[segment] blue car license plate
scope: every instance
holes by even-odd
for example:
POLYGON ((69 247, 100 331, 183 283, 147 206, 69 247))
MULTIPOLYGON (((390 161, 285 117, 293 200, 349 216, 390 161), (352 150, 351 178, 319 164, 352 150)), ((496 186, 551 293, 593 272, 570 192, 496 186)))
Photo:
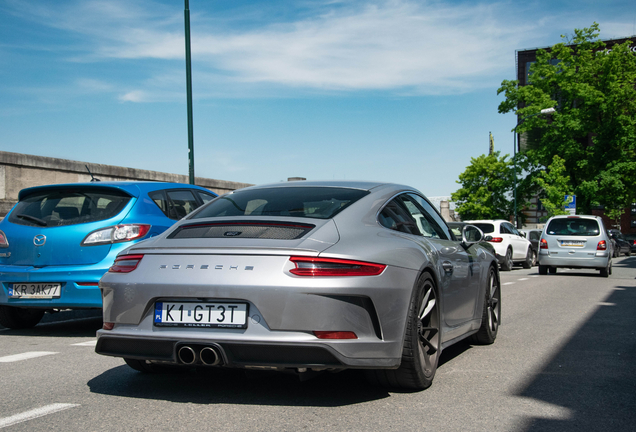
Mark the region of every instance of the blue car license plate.
POLYGON ((8 286, 8 297, 11 298, 34 299, 42 299, 59 298, 61 294, 61 283, 10 283, 8 286))
POLYGON ((163 301, 155 303, 154 322, 155 326, 186 327, 198 327, 243 328, 247 327, 248 303, 212 302, 177 302, 163 301))

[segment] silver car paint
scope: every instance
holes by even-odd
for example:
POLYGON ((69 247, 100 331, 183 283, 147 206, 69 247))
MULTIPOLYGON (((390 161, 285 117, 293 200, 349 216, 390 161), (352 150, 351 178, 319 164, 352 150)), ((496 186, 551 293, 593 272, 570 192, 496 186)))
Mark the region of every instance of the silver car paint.
POLYGON ((552 220, 566 218, 569 216, 553 216, 546 224, 546 228, 542 231, 541 239, 547 241, 548 249, 539 249, 539 265, 543 265, 568 268, 586 268, 601 269, 606 268, 611 260, 611 241, 603 223, 601 218, 597 216, 580 215, 579 218, 595 219, 599 225, 599 234, 596 236, 583 236, 551 235, 547 232, 547 228, 552 220), (584 247, 567 247, 561 246, 561 242, 566 240, 585 241, 584 247), (606 240, 607 249, 599 251, 597 249, 598 242, 606 240))
MULTIPOLYGON (((392 197, 406 191, 418 193, 412 189, 399 185, 346 183, 344 187, 364 187, 373 191, 330 220, 283 218, 291 222, 314 223, 316 227, 308 238, 294 241, 241 239, 166 239, 180 225, 194 222, 188 217, 160 236, 135 245, 127 252, 145 254, 138 268, 129 274, 107 273, 100 282, 104 301, 104 321, 115 323, 114 330, 98 330, 98 337, 141 339, 173 339, 211 343, 230 341, 244 343, 291 344, 322 347, 330 351, 346 367, 396 367, 400 365, 408 307, 413 289, 422 271, 430 271, 436 280, 443 312, 442 341, 444 346, 471 334, 479 328, 489 266, 496 266, 495 257, 477 243, 466 250, 456 241, 424 238, 387 229, 377 222, 377 215, 392 197), (217 300, 226 299, 248 301, 250 319, 247 329, 171 328, 155 327, 152 320, 155 301, 184 298, 217 300), (317 278, 298 277, 288 272, 294 266, 288 259, 290 255, 325 256, 388 264, 383 274, 371 277, 317 278), (335 329, 353 331, 360 337, 355 340, 320 340, 311 331, 335 329), (373 306, 371 311, 351 302, 350 298, 368 298, 373 306), (377 314, 378 323, 373 323, 372 310, 377 314)), ((332 185, 328 182, 301 182, 270 187, 293 187, 332 185)), ((258 217, 263 220, 281 220, 281 217, 258 217)))

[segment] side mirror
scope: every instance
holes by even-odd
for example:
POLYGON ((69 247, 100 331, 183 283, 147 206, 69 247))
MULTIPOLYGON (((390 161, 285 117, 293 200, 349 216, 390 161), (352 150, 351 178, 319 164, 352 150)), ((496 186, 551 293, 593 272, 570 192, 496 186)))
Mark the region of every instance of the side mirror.
POLYGON ((484 235, 482 231, 477 227, 473 225, 465 225, 462 230, 462 246, 467 249, 474 244, 478 243, 484 240, 484 235))
POLYGON ((520 235, 525 238, 527 238, 527 234, 524 232, 520 232, 520 235))

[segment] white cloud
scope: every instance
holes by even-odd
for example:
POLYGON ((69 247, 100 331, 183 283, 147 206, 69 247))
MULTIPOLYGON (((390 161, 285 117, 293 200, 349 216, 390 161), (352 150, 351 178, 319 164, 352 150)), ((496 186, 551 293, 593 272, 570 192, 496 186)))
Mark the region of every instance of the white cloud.
MULTIPOLYGON (((497 86, 503 76, 511 76, 514 50, 541 41, 537 28, 549 26, 557 18, 518 19, 525 11, 516 3, 487 3, 402 0, 359 1, 311 3, 315 9, 289 21, 252 20, 248 26, 235 16, 236 26, 224 30, 203 11, 192 13, 193 29, 192 36, 193 64, 197 73, 206 79, 197 83, 199 95, 218 94, 221 82, 228 96, 243 94, 246 86, 257 93, 269 88, 314 91, 352 91, 371 90, 390 91, 397 94, 448 94, 468 92, 477 88, 497 86)), ((43 24, 87 36, 91 45, 82 60, 109 61, 116 59, 154 59, 183 62, 184 58, 183 16, 180 8, 147 0, 133 2, 120 0, 104 1, 91 0, 61 5, 40 2, 26 9, 43 24)), ((152 77, 143 84, 146 93, 168 92, 168 85, 157 85, 158 79, 152 77)), ((151 99, 149 95, 136 90, 121 96, 121 100, 139 101, 151 99)), ((616 24, 611 27, 620 32, 621 25, 616 24)))
POLYGON ((119 96, 119 100, 123 102, 144 102, 148 101, 148 98, 147 93, 141 90, 134 90, 119 96))

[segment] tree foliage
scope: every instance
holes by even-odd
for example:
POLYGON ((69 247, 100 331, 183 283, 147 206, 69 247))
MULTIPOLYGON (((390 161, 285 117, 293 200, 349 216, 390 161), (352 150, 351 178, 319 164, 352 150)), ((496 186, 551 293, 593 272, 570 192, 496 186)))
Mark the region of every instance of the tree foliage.
POLYGON ((513 159, 509 159, 509 155, 500 156, 500 151, 482 155, 476 158, 471 158, 471 163, 459 177, 458 182, 462 187, 452 194, 451 198, 456 204, 456 210, 463 220, 478 219, 501 219, 510 220, 514 212, 514 177, 516 172, 518 178, 517 185, 517 202, 518 216, 523 217, 520 210, 527 204, 527 200, 537 189, 532 176, 519 176, 520 173, 534 172, 536 168, 532 166, 528 160, 522 156, 518 157, 516 170, 513 159))
POLYGON ((499 113, 515 112, 521 119, 545 108, 555 107, 557 111, 551 116, 535 116, 520 124, 516 129, 521 133, 533 132, 534 141, 525 154, 531 162, 540 166, 547 167, 554 162, 554 156, 559 155, 564 161, 564 173, 569 179, 570 188, 577 197, 577 211, 589 212, 592 206, 601 205, 610 210, 628 207, 636 198, 636 53, 631 50, 630 41, 607 48, 598 38, 599 26, 595 22, 590 28, 576 29, 571 41, 567 39, 548 50, 538 50, 536 62, 530 68, 529 86, 518 86, 518 81, 503 81, 498 93, 505 93, 505 100, 499 106, 499 113))
POLYGON ((565 160, 557 155, 555 155, 551 164, 545 170, 540 172, 536 179, 538 186, 542 189, 541 198, 541 202, 546 209, 549 217, 556 215, 568 214, 564 209, 566 194, 571 194, 569 180, 569 176, 566 175, 565 160))

